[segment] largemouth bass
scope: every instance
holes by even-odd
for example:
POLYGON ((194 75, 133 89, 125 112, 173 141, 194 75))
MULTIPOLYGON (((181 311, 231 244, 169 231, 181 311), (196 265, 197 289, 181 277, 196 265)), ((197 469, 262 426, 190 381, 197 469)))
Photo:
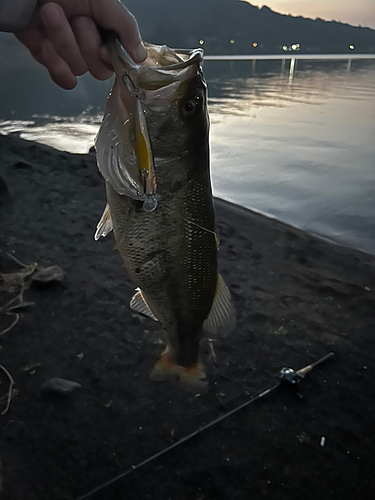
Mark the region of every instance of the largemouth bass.
POLYGON ((170 380, 193 392, 201 391, 207 384, 204 371, 198 359, 200 339, 204 330, 211 335, 230 330, 234 324, 234 314, 229 291, 217 271, 217 240, 209 167, 209 124, 206 87, 202 71, 203 50, 171 50, 165 46, 147 45, 148 57, 142 65, 135 64, 114 37, 108 44, 116 76, 115 82, 107 102, 103 121, 96 139, 97 160, 99 169, 106 181, 107 205, 97 228, 96 239, 107 234, 113 227, 117 248, 130 278, 138 288, 129 307, 138 312, 149 316, 160 323, 166 347, 150 376, 155 380, 170 380))

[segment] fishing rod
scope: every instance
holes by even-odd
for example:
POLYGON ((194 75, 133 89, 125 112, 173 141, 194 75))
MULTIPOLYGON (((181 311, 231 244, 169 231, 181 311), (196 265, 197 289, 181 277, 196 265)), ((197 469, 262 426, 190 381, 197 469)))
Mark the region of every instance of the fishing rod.
POLYGON ((258 400, 266 396, 281 386, 286 384, 297 385, 305 378, 306 374, 313 370, 313 368, 334 357, 334 351, 329 353, 310 364, 296 371, 288 367, 283 367, 277 375, 278 381, 272 386, 233 409, 207 424, 199 428, 195 431, 176 442, 137 464, 132 466, 122 473, 103 483, 89 492, 76 499, 77 500, 84 500, 113 484, 140 468, 158 458, 168 452, 184 443, 213 426, 221 422, 235 413, 248 406, 258 400))

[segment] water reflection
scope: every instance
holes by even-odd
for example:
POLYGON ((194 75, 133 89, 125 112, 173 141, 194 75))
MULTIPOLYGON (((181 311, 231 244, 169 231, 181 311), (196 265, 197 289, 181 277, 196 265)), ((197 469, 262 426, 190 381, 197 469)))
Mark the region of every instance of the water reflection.
POLYGON ((296 59, 294 58, 293 57, 290 61, 290 65, 289 74, 288 83, 291 84, 293 83, 294 74, 296 67, 296 59))
POLYGON ((0 132, 8 134, 11 133, 19 133, 22 138, 42 143, 64 151, 68 151, 74 153, 86 153, 94 144, 94 140, 102 119, 102 113, 92 116, 85 113, 72 117, 60 117, 46 115, 42 116, 37 115, 33 115, 32 120, 8 120, 0 121, 0 132))
POLYGON ((278 108, 291 107, 299 103, 314 106, 324 105, 327 100, 341 99, 356 100, 363 100, 372 99, 374 94, 373 78, 375 74, 375 69, 364 69, 348 75, 343 69, 330 71, 314 70, 307 68, 296 68, 295 63, 288 74, 267 74, 254 77, 242 78, 229 78, 225 80, 219 78, 213 79, 208 78, 210 103, 210 113, 248 115, 257 107, 274 107, 278 108))
POLYGON ((212 129, 211 135, 213 176, 215 193, 229 200, 271 215, 294 225, 373 253, 375 246, 374 218, 375 214, 375 199, 368 187, 375 187, 375 152, 373 144, 375 133, 375 67, 348 73, 345 68, 328 72, 299 68, 294 71, 293 85, 289 85, 289 75, 270 75, 224 81, 220 92, 220 80, 215 83, 211 109, 212 129))
MULTIPOLYGON (((214 193, 233 202, 258 210, 302 228, 375 253, 375 189, 375 155, 373 141, 375 134, 375 65, 353 60, 348 72, 347 61, 314 62, 302 61, 287 65, 278 61, 228 61, 210 61, 205 63, 205 73, 209 89, 209 104, 211 120, 211 144, 214 193)), ((0 81, 0 97, 2 113, 0 132, 20 132, 23 137, 76 153, 85 153, 91 147, 102 117, 105 102, 112 82, 98 82, 88 76, 82 77, 75 91, 63 91, 51 83, 44 69, 35 63, 19 48, 19 58, 11 57, 1 50, 0 81)))

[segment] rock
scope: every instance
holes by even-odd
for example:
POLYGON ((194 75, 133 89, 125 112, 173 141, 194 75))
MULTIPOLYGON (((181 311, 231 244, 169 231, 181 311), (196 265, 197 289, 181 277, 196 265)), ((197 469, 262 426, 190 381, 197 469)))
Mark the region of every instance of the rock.
POLYGON ((49 395, 68 396, 72 394, 82 387, 79 383, 72 381, 60 378, 52 378, 44 382, 41 386, 40 391, 42 395, 49 395))
POLYGON ((61 267, 57 265, 53 265, 46 268, 42 268, 36 271, 32 276, 32 280, 41 283, 45 283, 53 281, 63 281, 65 274, 61 267))

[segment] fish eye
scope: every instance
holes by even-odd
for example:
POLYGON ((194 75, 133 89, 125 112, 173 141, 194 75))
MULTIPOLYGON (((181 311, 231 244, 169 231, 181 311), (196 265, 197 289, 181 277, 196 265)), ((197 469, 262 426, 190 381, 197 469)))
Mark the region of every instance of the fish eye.
POLYGON ((184 103, 183 108, 183 114, 186 116, 193 116, 198 106, 199 100, 199 96, 193 97, 195 98, 190 99, 184 103))

